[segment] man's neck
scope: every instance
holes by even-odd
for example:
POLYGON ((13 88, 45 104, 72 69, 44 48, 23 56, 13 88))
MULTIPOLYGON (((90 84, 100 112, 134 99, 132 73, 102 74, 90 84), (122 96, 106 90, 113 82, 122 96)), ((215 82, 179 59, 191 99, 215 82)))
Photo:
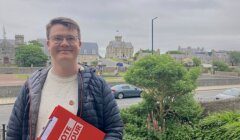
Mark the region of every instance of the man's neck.
POLYGON ((52 70, 53 68, 53 73, 57 75, 62 77, 66 77, 71 76, 77 74, 79 66, 76 64, 74 65, 70 65, 67 67, 63 67, 59 65, 53 65, 52 70))

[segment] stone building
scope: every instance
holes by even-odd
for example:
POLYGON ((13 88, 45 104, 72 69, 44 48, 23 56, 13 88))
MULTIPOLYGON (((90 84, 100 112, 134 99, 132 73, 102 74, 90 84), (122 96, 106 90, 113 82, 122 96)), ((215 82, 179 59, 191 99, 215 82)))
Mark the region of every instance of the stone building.
POLYGON ((178 60, 182 60, 184 58, 191 58, 195 57, 201 60, 201 62, 206 64, 210 64, 214 61, 222 61, 226 63, 230 63, 228 51, 220 50, 218 51, 212 50, 209 52, 204 50, 204 48, 198 48, 200 47, 194 48, 191 47, 183 48, 179 46, 178 49, 178 51, 182 52, 184 54, 171 54, 171 56, 178 60))
POLYGON ((99 58, 98 47, 97 43, 89 42, 82 42, 80 50, 78 57, 78 62, 83 64, 92 65, 90 64, 94 61, 98 61, 99 58))
POLYGON ((20 45, 24 44, 24 36, 22 35, 15 35, 15 40, 10 39, 6 39, 5 33, 3 39, 0 39, 0 64, 3 65, 15 64, 15 51, 16 47, 18 47, 20 45))
POLYGON ((106 49, 106 56, 104 57, 108 58, 112 58, 125 59, 132 58, 133 56, 134 49, 131 43, 132 42, 125 42, 122 40, 122 36, 115 36, 115 40, 114 41, 110 41, 109 44, 106 49))

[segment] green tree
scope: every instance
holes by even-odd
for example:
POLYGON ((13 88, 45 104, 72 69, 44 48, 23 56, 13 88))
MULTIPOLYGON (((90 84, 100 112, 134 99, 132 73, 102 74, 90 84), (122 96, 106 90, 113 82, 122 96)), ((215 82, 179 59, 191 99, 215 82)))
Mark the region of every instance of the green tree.
POLYGON ((193 57, 192 61, 193 59, 193 65, 198 67, 199 66, 201 65, 201 60, 199 58, 195 57, 193 57))
POLYGON ((32 40, 28 42, 28 44, 35 45, 35 46, 44 47, 39 41, 35 40, 32 40))
POLYGON ((200 73, 200 69, 196 68, 190 69, 188 72, 183 65, 176 61, 168 55, 151 55, 144 58, 137 62, 129 69, 125 75, 125 80, 129 83, 136 85, 144 89, 145 93, 144 98, 149 105, 150 110, 155 114, 154 116, 159 123, 159 129, 161 133, 164 133, 166 129, 166 125, 168 118, 171 114, 175 117, 179 115, 174 108, 177 99, 183 96, 190 94, 196 87, 196 80, 200 73))
POLYGON ((46 63, 48 58, 47 57, 43 52, 41 48, 42 47, 38 45, 41 43, 33 42, 29 42, 29 44, 20 46, 17 48, 16 49, 16 55, 15 53, 16 61, 17 65, 23 67, 28 67, 32 66, 32 65, 36 67, 41 66, 45 66, 46 63))
POLYGON ((214 70, 219 71, 229 71, 229 67, 228 66, 225 62, 221 61, 213 61, 214 70))
POLYGON ((240 52, 234 51, 233 51, 229 53, 231 65, 234 66, 240 64, 240 52))

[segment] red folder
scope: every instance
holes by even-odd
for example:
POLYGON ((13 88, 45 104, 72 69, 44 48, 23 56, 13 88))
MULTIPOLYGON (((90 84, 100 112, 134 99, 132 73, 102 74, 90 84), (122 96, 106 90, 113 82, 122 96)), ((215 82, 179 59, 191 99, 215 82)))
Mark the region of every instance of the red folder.
POLYGON ((59 105, 58 105, 54 110, 49 118, 49 122, 48 123, 38 140, 103 140, 105 135, 105 133, 85 121, 79 117, 75 115, 59 105))

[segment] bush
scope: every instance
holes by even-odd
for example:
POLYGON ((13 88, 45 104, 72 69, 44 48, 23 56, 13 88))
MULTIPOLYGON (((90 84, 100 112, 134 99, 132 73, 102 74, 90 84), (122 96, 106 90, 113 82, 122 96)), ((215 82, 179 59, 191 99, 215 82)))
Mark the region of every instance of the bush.
POLYGON ((144 102, 142 102, 140 103, 132 106, 127 109, 122 109, 121 112, 121 116, 123 120, 124 124, 124 139, 128 140, 135 139, 146 139, 148 134, 149 133, 145 130, 147 129, 146 126, 147 109, 143 106, 145 106, 144 102))
POLYGON ((236 140, 240 139, 240 115, 239 113, 231 112, 223 112, 225 113, 220 113, 214 114, 209 116, 204 119, 199 123, 200 133, 198 133, 198 138, 200 139, 209 140, 216 139, 227 140, 231 139, 232 140, 236 140))
POLYGON ((149 112, 154 108, 153 105, 154 102, 148 102, 149 97, 148 94, 143 94, 145 100, 137 105, 132 106, 129 108, 121 110, 121 114, 124 124, 124 140, 130 140, 134 139, 135 140, 141 139, 142 140, 146 139, 157 140, 170 140, 168 139, 182 140, 195 139, 196 135, 199 131, 197 127, 195 127, 201 117, 202 108, 199 104, 195 102, 192 94, 188 95, 180 96, 176 100, 174 104, 172 104, 172 108, 173 112, 167 113, 166 120, 166 130, 163 134, 147 127, 147 117, 149 112))

